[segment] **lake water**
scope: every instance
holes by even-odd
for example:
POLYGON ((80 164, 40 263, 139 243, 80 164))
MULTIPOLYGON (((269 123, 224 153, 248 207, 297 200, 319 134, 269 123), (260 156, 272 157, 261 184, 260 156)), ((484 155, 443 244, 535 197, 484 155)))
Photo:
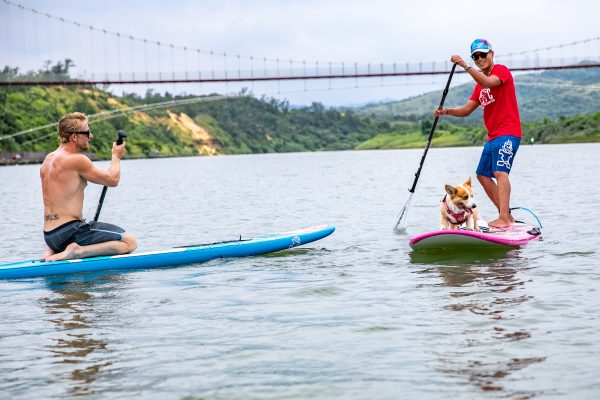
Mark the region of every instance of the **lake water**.
MULTIPOLYGON (((0 281, 0 398, 22 399, 79 397, 94 399, 133 398, 194 399, 420 399, 541 398, 596 399, 600 397, 600 261, 598 232, 600 195, 598 175, 600 144, 521 146, 512 172, 513 205, 532 208, 544 224, 543 238, 522 249, 495 256, 463 254, 452 257, 424 257, 410 253, 409 237, 438 227, 438 205, 445 183, 458 184, 474 173, 481 148, 431 149, 410 208, 408 235, 393 235, 391 228, 393 216, 406 199, 423 150, 303 153, 123 161, 121 186, 109 189, 100 219, 119 224, 138 237, 140 251, 278 232, 321 223, 335 224, 337 231, 326 239, 276 255, 226 260, 169 269, 0 281)), ((39 257, 44 249, 38 166, 0 167, 0 263, 39 257)), ((86 191, 85 215, 92 219, 101 189, 93 184, 86 191)), ((488 219, 496 217, 479 184, 474 184, 481 214, 488 219)))

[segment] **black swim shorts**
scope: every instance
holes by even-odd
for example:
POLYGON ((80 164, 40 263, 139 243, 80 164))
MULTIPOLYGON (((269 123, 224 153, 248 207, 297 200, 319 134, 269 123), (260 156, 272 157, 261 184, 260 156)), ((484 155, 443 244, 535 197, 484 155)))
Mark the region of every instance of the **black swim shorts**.
POLYGON ((115 225, 101 222, 88 222, 76 220, 64 224, 56 228, 49 232, 44 231, 44 239, 49 248, 58 253, 64 251, 67 246, 74 242, 80 245, 87 245, 122 240, 125 230, 115 225))

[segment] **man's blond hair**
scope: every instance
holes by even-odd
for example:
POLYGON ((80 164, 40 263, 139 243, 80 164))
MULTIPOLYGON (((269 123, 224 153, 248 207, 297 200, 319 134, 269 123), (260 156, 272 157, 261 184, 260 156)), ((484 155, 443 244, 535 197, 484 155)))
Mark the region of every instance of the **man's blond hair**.
POLYGON ((61 143, 68 143, 70 135, 80 130, 83 122, 87 121, 87 116, 83 113, 77 112, 64 115, 60 120, 58 126, 58 137, 61 143))

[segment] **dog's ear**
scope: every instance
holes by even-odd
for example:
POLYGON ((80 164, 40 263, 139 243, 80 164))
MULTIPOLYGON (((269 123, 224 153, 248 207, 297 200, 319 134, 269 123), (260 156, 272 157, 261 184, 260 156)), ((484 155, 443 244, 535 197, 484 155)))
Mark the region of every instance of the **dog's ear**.
POLYGON ((452 185, 446 184, 445 187, 446 192, 451 195, 457 194, 455 193, 457 192, 456 190, 452 185))
POLYGON ((464 185, 471 187, 472 186, 471 183, 471 177, 469 177, 464 183, 464 185))

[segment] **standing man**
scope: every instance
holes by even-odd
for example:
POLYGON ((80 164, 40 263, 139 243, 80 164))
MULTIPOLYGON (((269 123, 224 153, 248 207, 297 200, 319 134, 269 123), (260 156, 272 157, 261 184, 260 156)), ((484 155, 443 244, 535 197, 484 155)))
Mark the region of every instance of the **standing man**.
POLYGON ((492 227, 508 227, 515 221, 510 214, 510 201, 511 187, 509 179, 509 175, 519 146, 522 133, 513 77, 506 66, 493 63, 494 52, 491 45, 486 39, 476 39, 471 45, 471 57, 481 72, 474 68, 457 55, 451 56, 451 61, 464 69, 476 82, 475 88, 469 100, 462 107, 435 109, 435 116, 449 115, 457 117, 465 117, 470 115, 480 104, 483 110, 484 123, 488 131, 488 138, 483 150, 476 173, 479 181, 490 199, 498 209, 499 217, 488 224, 492 227))
POLYGON ((60 144, 58 148, 47 155, 40 169, 44 207, 44 239, 49 248, 44 257, 48 261, 106 255, 124 254, 133 252, 137 245, 134 237, 119 227, 111 224, 99 222, 85 222, 83 215, 84 190, 89 182, 111 187, 117 186, 120 179, 120 162, 125 150, 125 143, 118 145, 113 142, 111 163, 107 171, 96 167, 86 155, 80 153, 89 149, 89 142, 93 137, 88 125, 87 117, 82 113, 65 114, 59 121, 58 129, 60 144))

